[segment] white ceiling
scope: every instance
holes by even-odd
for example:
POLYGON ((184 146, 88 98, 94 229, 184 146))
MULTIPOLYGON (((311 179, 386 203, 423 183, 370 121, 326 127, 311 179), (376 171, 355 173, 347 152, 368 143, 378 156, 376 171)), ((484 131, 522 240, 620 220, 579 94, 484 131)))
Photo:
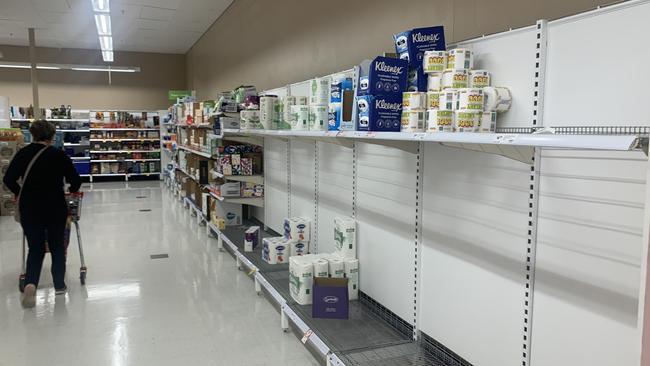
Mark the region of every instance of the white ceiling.
MULTIPOLYGON (((113 39, 113 46, 116 51, 130 51, 172 53, 185 53, 226 9, 233 0, 111 0, 110 5, 113 39)), ((35 27, 36 46, 66 48, 100 49, 92 8, 91 0, 0 0, 0 45, 28 45, 28 27, 35 27)))

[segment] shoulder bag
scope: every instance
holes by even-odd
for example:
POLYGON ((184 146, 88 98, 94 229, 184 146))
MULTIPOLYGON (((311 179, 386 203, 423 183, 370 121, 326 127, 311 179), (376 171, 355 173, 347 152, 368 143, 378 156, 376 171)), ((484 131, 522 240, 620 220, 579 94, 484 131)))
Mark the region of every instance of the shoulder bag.
POLYGON ((31 160, 24 173, 21 182, 21 189, 16 199, 16 204, 14 216, 15 221, 19 223, 21 222, 20 209, 20 197, 22 193, 22 189, 24 186, 30 171, 32 167, 35 162, 40 156, 49 146, 46 146, 40 150, 31 160))

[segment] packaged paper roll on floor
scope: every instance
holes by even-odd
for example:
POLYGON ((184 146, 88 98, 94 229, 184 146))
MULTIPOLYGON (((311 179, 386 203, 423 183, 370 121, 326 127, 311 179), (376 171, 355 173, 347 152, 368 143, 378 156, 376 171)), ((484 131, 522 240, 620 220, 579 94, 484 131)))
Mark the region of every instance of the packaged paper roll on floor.
POLYGON ((345 277, 348 278, 348 294, 350 300, 358 300, 359 282, 359 263, 358 259, 352 259, 348 258, 344 260, 345 277))
POLYGON ((295 217, 291 218, 285 218, 284 223, 284 237, 287 241, 292 242, 309 242, 310 238, 310 219, 303 217, 295 217))
POLYGON ((340 258, 337 256, 332 256, 328 259, 329 265, 329 274, 331 278, 344 278, 345 275, 344 260, 340 258))
POLYGON ((427 132, 453 132, 453 127, 454 111, 450 110, 435 110, 431 109, 427 111, 427 132))
POLYGON ((314 268, 314 276, 317 277, 329 277, 329 263, 327 259, 324 259, 320 258, 322 259, 317 259, 313 262, 314 268))
POLYGON ((314 269, 311 259, 300 257, 294 257, 292 256, 289 261, 289 285, 292 298, 300 305, 307 305, 312 303, 312 293, 314 269))
POLYGON ((512 102, 512 97, 511 93, 509 89, 505 87, 483 87, 484 99, 484 110, 487 111, 505 112, 509 110, 511 106, 512 102))
POLYGON ((356 222, 354 219, 347 217, 334 217, 334 224, 335 254, 343 258, 356 258, 356 222))

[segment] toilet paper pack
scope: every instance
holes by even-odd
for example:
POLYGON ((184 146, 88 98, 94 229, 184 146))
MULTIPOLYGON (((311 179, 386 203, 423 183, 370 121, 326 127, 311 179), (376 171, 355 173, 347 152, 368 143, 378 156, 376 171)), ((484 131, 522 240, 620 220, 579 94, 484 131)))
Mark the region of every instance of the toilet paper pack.
POLYGON ((310 90, 309 103, 311 105, 327 105, 330 101, 330 81, 329 77, 318 78, 312 79, 310 90))
POLYGON ((354 259, 346 258, 344 261, 344 274, 347 279, 348 277, 348 292, 350 300, 358 300, 359 284, 359 263, 358 259, 354 259))
POLYGON ((244 252, 251 252, 259 245, 260 228, 259 226, 251 226, 245 231, 244 252))
POLYGON ((334 220, 334 229, 335 249, 334 253, 342 258, 349 258, 353 259, 356 258, 356 223, 354 219, 347 217, 336 217, 334 220))
POLYGON ((286 241, 283 237, 274 237, 270 238, 264 238, 263 240, 262 259, 269 264, 279 264, 286 263, 287 259, 287 247, 288 243, 286 241))
POLYGON ((390 94, 379 96, 367 95, 357 96, 357 103, 358 116, 357 125, 357 130, 362 131, 382 131, 399 132, 401 126, 402 94, 390 94))
POLYGON ((284 223, 284 238, 289 242, 309 242, 310 238, 310 219, 305 217, 294 217, 292 218, 285 218, 284 223))
POLYGON ((289 262, 289 287, 292 298, 300 305, 307 305, 312 303, 312 292, 314 272, 313 258, 297 257, 291 256, 289 262))

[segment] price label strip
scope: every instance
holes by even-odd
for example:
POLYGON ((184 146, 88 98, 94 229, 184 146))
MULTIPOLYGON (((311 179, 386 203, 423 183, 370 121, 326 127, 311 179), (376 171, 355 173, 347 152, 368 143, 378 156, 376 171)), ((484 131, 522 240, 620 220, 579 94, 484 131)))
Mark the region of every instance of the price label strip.
POLYGON ((313 330, 309 329, 304 334, 301 340, 301 341, 304 345, 314 333, 313 330))

